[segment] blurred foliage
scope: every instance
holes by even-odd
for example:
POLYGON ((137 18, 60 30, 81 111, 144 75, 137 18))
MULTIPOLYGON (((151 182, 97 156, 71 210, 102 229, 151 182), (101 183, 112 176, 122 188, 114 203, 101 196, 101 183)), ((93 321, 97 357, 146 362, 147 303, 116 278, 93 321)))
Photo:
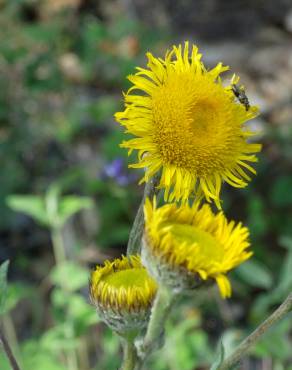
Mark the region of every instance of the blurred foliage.
MULTIPOLYGON (((116 370, 120 364, 120 341, 102 324, 88 301, 87 283, 90 269, 105 258, 124 253, 130 227, 141 196, 142 188, 137 186, 137 176, 127 169, 127 154, 118 147, 125 136, 113 120, 113 113, 121 109, 122 91, 128 88, 126 76, 134 71, 135 66, 145 64, 144 54, 148 49, 158 53, 179 36, 163 23, 164 15, 152 4, 156 19, 161 16, 162 27, 144 21, 106 1, 54 0, 41 2, 34 0, 1 0, 0 5, 0 153, 1 176, 0 199, 0 261, 10 259, 10 278, 4 303, 7 263, 0 266, 0 306, 4 328, 23 369, 63 370, 68 368, 77 353, 78 370, 116 370), (50 232, 56 227, 61 230, 68 261, 55 266, 50 232), (16 325, 11 327, 11 316, 16 325), (116 167, 119 159, 121 167, 116 167)), ((166 346, 149 361, 153 370, 178 370, 205 369, 215 360, 216 344, 222 333, 222 342, 227 353, 280 303, 292 289, 292 167, 292 137, 291 122, 274 125, 266 124, 263 137, 264 149, 257 168, 258 174, 247 189, 239 190, 225 189, 224 202, 227 215, 237 220, 243 220, 250 228, 254 257, 232 273, 234 295, 230 301, 215 305, 216 296, 212 293, 202 299, 184 300, 170 319, 166 329, 166 346)), ((276 370, 292 370, 290 350, 292 323, 289 317, 273 328, 253 350, 252 361, 271 359, 276 370)), ((1 370, 10 369, 2 350, 0 356, 1 370)), ((218 350, 218 364, 223 352, 218 350)))
POLYGON ((5 312, 5 308, 7 296, 7 273, 9 262, 10 261, 6 261, 2 263, 0 267, 0 315, 1 315, 5 312))
POLYGON ((49 228, 62 228, 70 217, 82 210, 92 208, 93 204, 92 200, 89 197, 67 196, 60 197, 61 188, 57 184, 53 184, 48 188, 45 197, 28 195, 11 195, 7 197, 7 203, 9 207, 15 211, 21 212, 30 216, 38 223, 49 228))

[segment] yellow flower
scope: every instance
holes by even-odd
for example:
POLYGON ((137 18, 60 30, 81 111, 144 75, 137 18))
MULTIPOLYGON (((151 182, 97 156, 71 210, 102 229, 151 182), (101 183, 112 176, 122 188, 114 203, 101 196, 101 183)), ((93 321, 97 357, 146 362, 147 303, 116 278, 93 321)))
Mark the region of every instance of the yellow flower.
POLYGON ((130 256, 114 260, 113 262, 105 261, 103 266, 97 266, 95 271, 92 273, 90 281, 90 297, 92 302, 96 307, 103 320, 112 328, 118 332, 130 331, 135 329, 144 327, 147 322, 151 305, 156 293, 157 287, 156 282, 149 276, 147 271, 142 265, 139 256, 130 256))
POLYGON ((189 42, 185 42, 184 48, 180 45, 167 52, 164 59, 154 57, 151 53, 147 53, 148 69, 137 68, 138 72, 127 78, 134 84, 125 95, 125 110, 114 115, 118 122, 125 127, 127 132, 137 137, 121 143, 122 147, 128 148, 129 154, 134 150, 138 150, 138 162, 129 166, 135 168, 145 168, 145 175, 140 182, 148 181, 155 174, 162 169, 159 187, 165 189, 165 201, 181 200, 185 201, 191 196, 204 196, 209 201, 214 201, 220 209, 220 191, 222 182, 224 181, 237 188, 245 187, 251 179, 246 171, 256 172, 248 162, 256 162, 257 158, 253 153, 260 151, 261 145, 247 142, 248 138, 255 134, 244 127, 245 121, 252 119, 258 114, 258 108, 254 106, 246 107, 235 97, 232 87, 240 79, 234 75, 229 86, 222 85, 220 74, 229 69, 220 63, 214 68, 208 71, 203 64, 197 47, 193 45, 189 54, 189 42))
POLYGON ((209 205, 205 204, 200 208, 197 202, 190 207, 189 205, 183 205, 179 207, 175 204, 168 204, 156 209, 156 200, 154 199, 153 204, 147 199, 144 207, 145 219, 145 232, 144 239, 145 241, 143 249, 147 249, 149 254, 156 259, 161 271, 161 266, 166 265, 174 271, 178 271, 176 279, 179 279, 179 275, 184 271, 194 279, 198 277, 203 280, 211 279, 215 279, 219 287, 222 298, 231 296, 231 286, 226 273, 250 257, 253 254, 247 250, 250 245, 248 241, 249 232, 247 228, 243 227, 241 223, 237 224, 233 221, 228 222, 223 213, 214 214, 209 205))

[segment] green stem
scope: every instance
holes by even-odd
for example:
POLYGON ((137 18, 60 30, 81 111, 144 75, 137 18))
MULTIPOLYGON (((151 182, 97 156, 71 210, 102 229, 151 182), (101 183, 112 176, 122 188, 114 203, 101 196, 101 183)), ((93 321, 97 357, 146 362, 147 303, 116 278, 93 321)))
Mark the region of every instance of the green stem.
POLYGON ((292 293, 291 293, 282 304, 260 325, 246 338, 242 341, 234 352, 230 356, 225 359, 219 369, 220 370, 226 370, 231 369, 237 365, 250 349, 263 335, 271 326, 281 320, 292 308, 292 293))
MULTIPOLYGON (((59 266, 66 261, 65 248, 63 240, 62 231, 61 227, 53 227, 51 230, 51 235, 54 254, 55 258, 56 266, 59 266)), ((76 351, 73 349, 68 349, 66 353, 66 357, 69 370, 78 370, 78 360, 76 351)), ((68 305, 66 309, 66 314, 68 325, 65 334, 68 339, 69 340, 74 338, 74 323, 69 311, 68 305)), ((70 292, 67 289, 65 283, 62 288, 66 297, 67 297, 69 302, 69 296, 70 292)))
POLYGON ((178 296, 171 291, 171 290, 164 286, 160 285, 159 287, 152 307, 150 320, 147 329, 146 334, 141 344, 137 343, 138 350, 138 354, 140 357, 141 361, 135 369, 136 370, 141 370, 145 361, 151 353, 158 349, 162 346, 163 340, 162 336, 164 332, 164 326, 172 305, 174 298, 178 296))
MULTIPOLYGON (((66 355, 68 366, 68 370, 78 370, 78 363, 77 354, 73 347, 72 349, 68 349, 66 355)), ((68 326, 66 331, 65 332, 65 336, 66 336, 68 340, 70 340, 74 338, 74 332, 72 319, 68 312, 67 311, 68 322, 68 326)))
POLYGON ((88 355, 88 350, 86 338, 84 335, 80 340, 78 347, 78 356, 80 367, 81 369, 86 370, 90 369, 90 363, 88 355))
POLYGON ((164 325, 171 307, 173 293, 169 289, 165 287, 160 285, 153 305, 151 316, 145 337, 144 338, 144 347, 145 349, 149 348, 156 339, 162 334, 164 329, 164 325))
POLYGON ((61 263, 65 261, 66 258, 65 253, 65 249, 62 234, 62 232, 60 228, 53 228, 51 231, 51 235, 53 247, 54 254, 56 265, 60 265, 61 263))
POLYGON ((130 232, 127 248, 127 255, 137 254, 140 253, 141 247, 141 241, 143 233, 144 225, 144 206, 146 198, 148 197, 152 199, 155 193, 158 177, 154 177, 148 181, 145 185, 143 197, 136 215, 132 228, 130 232))
POLYGON ((136 365, 139 360, 137 355, 136 348, 134 344, 133 340, 127 339, 123 339, 123 345, 124 353, 124 357, 122 366, 120 370, 134 370, 136 365))
POLYGON ((0 331, 0 342, 2 345, 8 359, 13 370, 20 370, 20 368, 14 356, 9 344, 4 335, 1 329, 0 331))

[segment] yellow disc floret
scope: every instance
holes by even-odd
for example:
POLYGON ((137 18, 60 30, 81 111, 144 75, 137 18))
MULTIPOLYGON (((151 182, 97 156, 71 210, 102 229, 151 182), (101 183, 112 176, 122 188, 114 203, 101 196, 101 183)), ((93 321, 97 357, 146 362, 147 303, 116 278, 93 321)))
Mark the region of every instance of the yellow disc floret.
POLYGON ((158 260, 162 264, 167 264, 175 270, 177 268, 184 268, 187 272, 195 275, 199 275, 202 280, 206 280, 210 278, 215 279, 219 287, 222 297, 229 297, 231 294, 231 286, 226 273, 250 257, 253 254, 247 250, 250 245, 248 241, 249 230, 240 223, 236 225, 234 221, 228 222, 223 213, 214 214, 209 205, 206 204, 201 207, 195 202, 191 207, 188 205, 183 205, 179 207, 175 204, 167 204, 157 209, 155 199, 152 205, 148 198, 144 208, 145 216, 145 236, 147 247, 150 251, 158 260))
POLYGON ((116 113, 115 118, 132 134, 137 137, 121 143, 123 147, 138 151, 138 163, 130 165, 135 168, 145 168, 145 175, 141 182, 149 180, 153 175, 162 170, 159 187, 165 189, 165 200, 186 200, 192 195, 204 195, 208 201, 215 201, 220 208, 220 191, 222 182, 225 181, 235 187, 245 187, 250 179, 246 171, 256 172, 247 162, 257 162, 254 153, 259 152, 261 145, 248 143, 247 139, 254 134, 244 127, 244 123, 258 114, 258 108, 252 105, 248 109, 236 99, 231 87, 239 79, 235 75, 227 87, 222 84, 220 74, 229 69, 220 63, 214 68, 208 71, 201 61, 201 57, 196 46, 192 46, 190 54, 188 41, 183 49, 181 45, 166 53, 165 59, 155 58, 151 53, 147 53, 148 61, 148 69, 137 68, 138 72, 127 78, 134 84, 125 95, 125 111, 116 113))
POLYGON ((150 307, 156 292, 156 282, 148 275, 147 271, 142 265, 139 256, 133 256, 129 257, 123 257, 112 262, 106 260, 103 266, 97 266, 95 271, 91 274, 90 289, 91 301, 97 306, 105 310, 107 309, 120 312, 124 311, 127 312, 145 310, 150 307))

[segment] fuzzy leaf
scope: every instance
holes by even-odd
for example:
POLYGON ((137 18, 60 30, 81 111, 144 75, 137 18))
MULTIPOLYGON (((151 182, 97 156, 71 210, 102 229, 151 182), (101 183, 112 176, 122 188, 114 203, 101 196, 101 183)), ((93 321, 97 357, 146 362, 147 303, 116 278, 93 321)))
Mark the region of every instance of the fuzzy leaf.
POLYGON ((238 276, 243 280, 252 286, 268 289, 272 287, 273 283, 273 280, 271 272, 267 269, 267 267, 257 261, 253 260, 248 261, 238 267, 237 272, 238 276))
POLYGON ((46 209, 45 204, 42 198, 38 196, 30 195, 12 195, 6 198, 7 205, 13 210, 20 212, 25 214, 33 218, 37 222, 43 225, 48 226, 49 222, 46 209))
POLYGON ((218 353, 216 358, 213 364, 212 365, 210 370, 219 370, 221 365, 222 365, 223 361, 224 361, 225 353, 224 347, 222 341, 220 341, 219 353, 218 353))
POLYGON ((72 216, 77 213, 83 209, 89 209, 93 207, 93 200, 88 197, 66 196, 65 196, 61 198, 59 209, 59 219, 62 225, 72 216))
POLYGON ((64 262, 58 266, 54 267, 51 273, 51 279, 53 283, 59 286, 63 287, 69 291, 75 291, 87 285, 88 284, 89 274, 87 270, 77 264, 73 262, 64 262))

